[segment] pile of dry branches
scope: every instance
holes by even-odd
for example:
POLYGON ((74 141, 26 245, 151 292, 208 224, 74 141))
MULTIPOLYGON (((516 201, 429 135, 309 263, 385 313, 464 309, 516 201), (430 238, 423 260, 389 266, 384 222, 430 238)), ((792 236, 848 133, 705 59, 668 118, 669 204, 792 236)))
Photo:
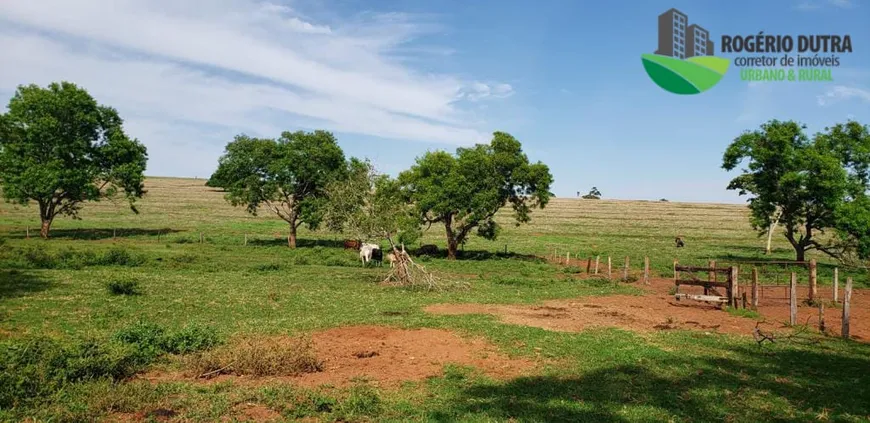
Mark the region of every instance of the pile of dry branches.
POLYGON ((445 281, 438 277, 421 265, 413 261, 409 254, 406 251, 403 244, 400 249, 393 243, 392 239, 388 237, 393 257, 391 261, 391 268, 383 282, 389 285, 424 289, 428 291, 434 290, 439 291, 449 288, 458 287, 467 288, 468 284, 464 283, 445 281))

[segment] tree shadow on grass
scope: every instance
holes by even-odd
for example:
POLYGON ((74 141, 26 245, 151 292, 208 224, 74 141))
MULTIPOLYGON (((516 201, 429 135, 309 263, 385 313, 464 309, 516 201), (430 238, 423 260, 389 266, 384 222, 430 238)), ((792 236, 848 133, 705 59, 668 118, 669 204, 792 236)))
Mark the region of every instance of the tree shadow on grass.
POLYGON ((729 348, 729 358, 674 359, 658 360, 647 366, 629 364, 610 366, 571 377, 541 376, 519 378, 503 384, 477 384, 463 389, 442 408, 430 413, 435 421, 457 421, 472 415, 484 415, 491 419, 528 421, 565 422, 591 421, 600 422, 647 421, 667 420, 672 417, 688 421, 789 421, 814 419, 817 413, 827 413, 831 420, 852 416, 859 418, 870 416, 870 374, 857 369, 870 369, 870 347, 850 342, 849 353, 826 351, 820 348, 804 349, 786 347, 772 352, 761 350, 752 345, 729 348), (794 416, 791 412, 808 413, 802 416, 794 416))
POLYGON ((0 300, 24 296, 34 293, 40 292, 50 288, 54 284, 49 281, 31 273, 14 270, 0 270, 0 300))
MULTIPOLYGON (((297 239, 296 244, 297 248, 311 248, 321 246, 319 247, 332 248, 344 248, 344 240, 314 239, 297 239)), ((269 239, 248 239, 248 245, 270 247, 288 247, 288 242, 286 238, 273 238, 269 239)))
MULTIPOLYGON (((182 231, 167 228, 161 229, 125 228, 83 228, 81 229, 52 229, 49 235, 50 239, 89 240, 101 240, 105 239, 133 237, 165 235, 182 231)), ((38 229, 31 230, 31 237, 39 237, 38 229)), ((26 234, 15 234, 14 237, 19 238, 24 238, 26 234)))
MULTIPOLYGON (((502 252, 496 252, 481 250, 461 250, 457 252, 457 260, 479 261, 498 260, 503 260, 505 259, 544 263, 546 260, 540 257, 534 255, 511 252, 506 253, 502 252)), ((448 253, 446 249, 439 249, 438 253, 430 254, 421 253, 415 250, 410 250, 411 255, 415 257, 421 257, 426 256, 432 258, 447 259, 448 253)))

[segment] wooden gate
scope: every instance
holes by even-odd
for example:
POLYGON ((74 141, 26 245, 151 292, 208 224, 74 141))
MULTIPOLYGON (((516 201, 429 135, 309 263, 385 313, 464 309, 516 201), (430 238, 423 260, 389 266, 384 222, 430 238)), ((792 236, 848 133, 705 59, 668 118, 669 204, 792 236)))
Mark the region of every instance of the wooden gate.
POLYGON ((675 296, 676 300, 686 299, 730 305, 735 308, 739 308, 739 302, 737 296, 738 289, 737 278, 738 271, 736 266, 724 268, 687 266, 682 266, 675 263, 674 268, 675 296), (680 287, 685 285, 692 286, 700 286, 704 288, 704 295, 680 293, 680 287), (708 280, 703 280, 695 276, 699 271, 708 275, 708 280), (717 274, 725 274, 725 280, 721 282, 717 281, 717 274), (681 274, 682 271, 686 275, 681 274))

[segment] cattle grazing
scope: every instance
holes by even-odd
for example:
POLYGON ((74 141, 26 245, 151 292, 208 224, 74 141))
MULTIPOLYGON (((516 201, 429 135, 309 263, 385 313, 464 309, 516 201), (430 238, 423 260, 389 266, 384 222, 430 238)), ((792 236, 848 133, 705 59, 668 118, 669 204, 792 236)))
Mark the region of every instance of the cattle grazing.
POLYGON ((360 257, 363 264, 364 265, 368 264, 371 261, 376 261, 381 262, 383 256, 379 246, 375 244, 363 243, 360 248, 360 257))
POLYGON ((372 250, 371 261, 375 263, 380 266, 381 264, 382 266, 383 258, 383 252, 379 247, 372 250))
POLYGON ((361 242, 357 240, 344 240, 344 248, 346 249, 359 250, 361 246, 361 242))
POLYGON ((390 268, 394 268, 397 261, 397 258, 395 254, 391 252, 387 254, 387 259, 389 263, 390 268))
POLYGON ((677 248, 681 248, 685 246, 683 239, 680 237, 676 237, 675 239, 675 243, 677 248))
POLYGON ((438 253, 438 248, 436 245, 430 244, 426 244, 428 245, 421 245, 421 246, 418 250, 418 254, 423 255, 437 255, 438 253))

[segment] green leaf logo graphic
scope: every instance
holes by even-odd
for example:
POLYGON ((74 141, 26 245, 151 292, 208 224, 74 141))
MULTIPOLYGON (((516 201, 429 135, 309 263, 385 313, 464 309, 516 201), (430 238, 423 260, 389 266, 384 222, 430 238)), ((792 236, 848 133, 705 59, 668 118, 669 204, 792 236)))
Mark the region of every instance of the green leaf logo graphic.
POLYGON ((659 86, 667 91, 677 94, 697 94, 708 90, 718 83, 727 71, 730 63, 728 59, 712 56, 696 56, 683 60, 668 56, 652 54, 642 54, 642 63, 649 77, 659 86))

